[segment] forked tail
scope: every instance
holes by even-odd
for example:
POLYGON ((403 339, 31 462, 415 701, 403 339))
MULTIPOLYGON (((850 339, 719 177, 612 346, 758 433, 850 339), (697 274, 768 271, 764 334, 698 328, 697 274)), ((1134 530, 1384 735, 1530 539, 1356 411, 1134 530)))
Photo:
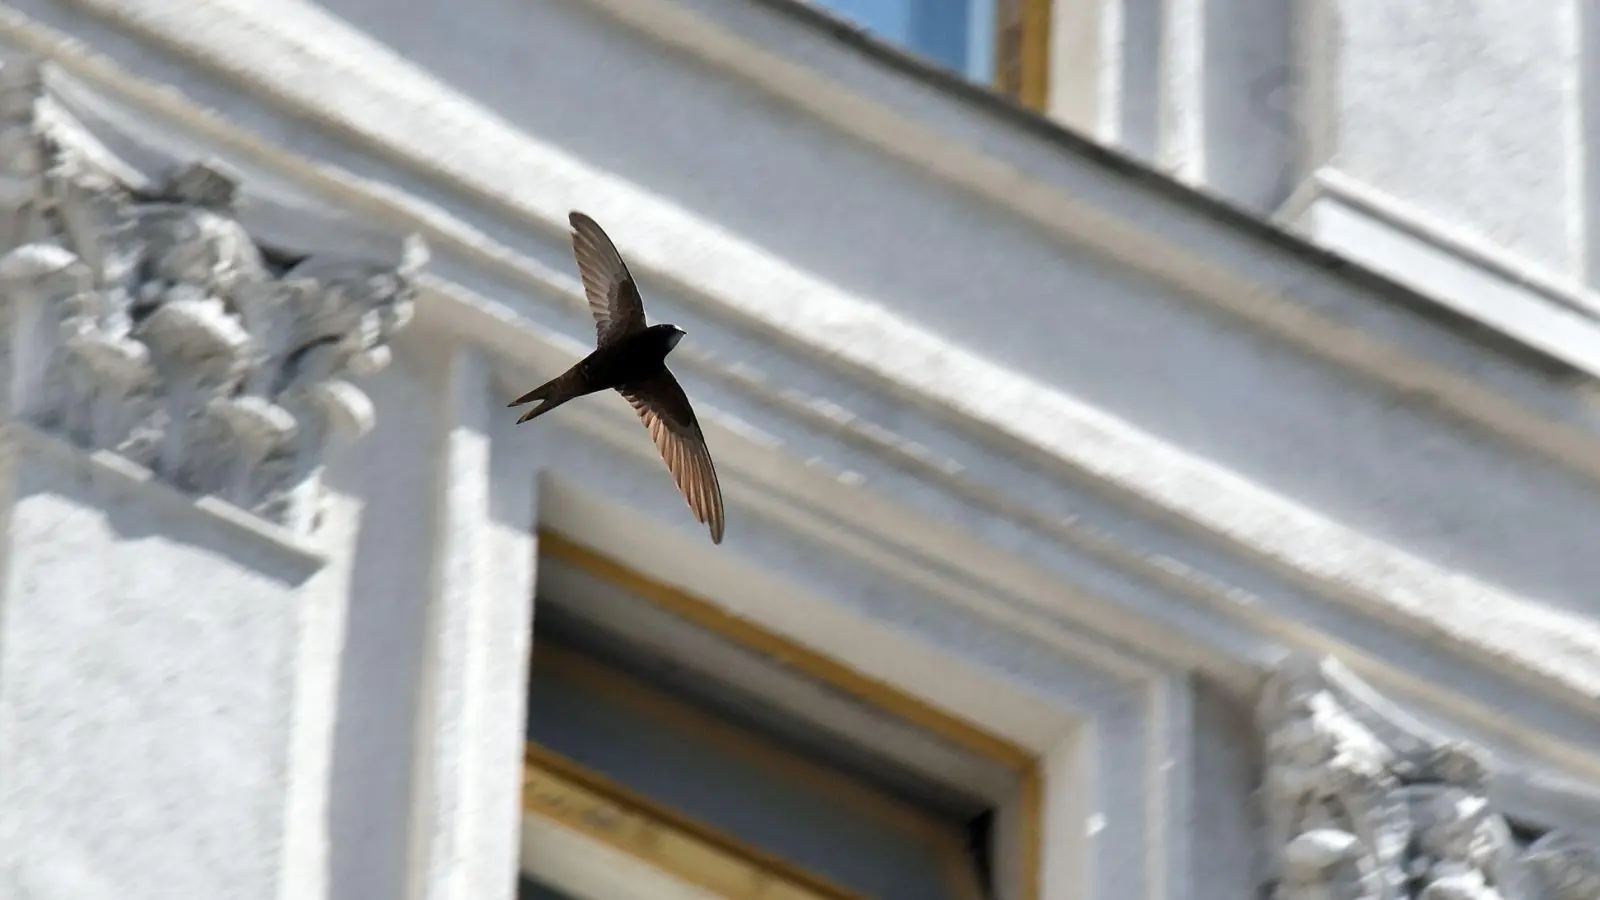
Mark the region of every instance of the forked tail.
POLYGON ((580 377, 573 371, 569 371, 522 395, 508 404, 508 408, 520 406, 539 400, 539 405, 527 411, 517 420, 517 424, 522 424, 539 416, 586 392, 576 383, 580 377))

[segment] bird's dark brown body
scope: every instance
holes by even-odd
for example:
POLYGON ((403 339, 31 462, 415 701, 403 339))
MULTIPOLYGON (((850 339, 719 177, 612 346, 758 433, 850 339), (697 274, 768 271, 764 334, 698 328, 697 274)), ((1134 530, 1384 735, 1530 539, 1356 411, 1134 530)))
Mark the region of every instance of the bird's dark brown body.
POLYGON ((683 334, 675 325, 658 324, 639 332, 621 337, 614 342, 600 346, 561 375, 518 398, 512 406, 539 400, 541 404, 519 418, 519 424, 530 420, 575 398, 608 389, 621 390, 646 384, 668 372, 664 361, 683 334))
POLYGON ((590 311, 596 323, 596 349, 566 372, 511 402, 512 407, 538 401, 538 405, 517 419, 520 425, 573 399, 608 389, 617 390, 633 407, 698 521, 708 525, 713 542, 721 543, 724 527, 724 509, 719 483, 705 439, 687 396, 664 362, 685 332, 671 323, 647 326, 638 287, 613 243, 595 221, 576 210, 569 215, 573 246, 590 311))

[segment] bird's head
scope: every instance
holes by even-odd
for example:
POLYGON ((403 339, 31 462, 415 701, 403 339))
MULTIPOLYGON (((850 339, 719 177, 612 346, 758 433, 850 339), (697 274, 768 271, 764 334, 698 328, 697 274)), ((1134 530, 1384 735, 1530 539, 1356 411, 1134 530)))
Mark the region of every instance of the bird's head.
POLYGON ((673 350, 686 333, 684 330, 675 325, 668 325, 665 339, 668 351, 673 350))

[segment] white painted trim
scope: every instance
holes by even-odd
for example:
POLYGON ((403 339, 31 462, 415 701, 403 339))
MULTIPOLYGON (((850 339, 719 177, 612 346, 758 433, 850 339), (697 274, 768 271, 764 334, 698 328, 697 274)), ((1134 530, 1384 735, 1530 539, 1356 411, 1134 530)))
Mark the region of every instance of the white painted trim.
POLYGON ((1092 35, 1095 42, 1093 91, 1095 103, 1093 125, 1087 132, 1109 146, 1123 146, 1127 136, 1125 127, 1127 103, 1127 49, 1130 26, 1126 0, 1077 0, 1081 2, 1097 4, 1098 9, 1092 20, 1096 27, 1092 35))
POLYGON ((1101 832, 1095 824, 1102 820, 1099 806, 1095 801, 1096 760, 1100 754, 1100 733, 1090 724, 1086 724, 1040 758, 1044 782, 1041 816, 1041 841, 1048 850, 1041 860, 1041 900, 1074 900, 1093 895, 1092 885, 1097 873, 1098 846, 1101 832))
POLYGON ((461 810, 471 766, 459 764, 471 754, 463 715, 468 701, 464 674, 472 593, 478 589, 480 531, 486 518, 489 466, 488 436, 480 433, 488 406, 479 398, 487 387, 488 368, 470 349, 448 353, 442 395, 437 399, 441 449, 432 492, 436 500, 435 548, 430 575, 434 582, 428 602, 412 776, 412 838, 407 896, 419 900, 454 900, 465 897, 465 868, 455 863, 471 854, 463 830, 470 824, 461 810))
POLYGON ((1161 54, 1158 78, 1158 158, 1161 168, 1183 184, 1204 187, 1208 174, 1207 144, 1205 128, 1211 67, 1207 63, 1208 11, 1208 4, 1202 0, 1166 0, 1161 9, 1161 54))
POLYGON ((1192 848, 1196 823, 1193 817, 1196 773, 1192 764, 1195 757, 1195 707, 1194 687, 1187 673, 1164 677, 1153 683, 1148 693, 1148 717, 1153 732, 1148 746, 1155 757, 1149 761, 1150 784, 1147 794, 1149 809, 1149 868, 1152 878, 1148 895, 1152 900, 1188 900, 1193 894, 1191 880, 1193 868, 1192 848))
POLYGON ((1385 223, 1445 252, 1456 256, 1525 291, 1592 318, 1600 315, 1600 293, 1583 285, 1580 281, 1549 270, 1496 246, 1489 241, 1442 222, 1417 206, 1334 168, 1323 166, 1312 176, 1319 193, 1359 208, 1385 223))
POLYGON ((1100 136, 1107 126, 1101 122, 1101 111, 1107 101, 1102 95, 1102 83, 1110 78, 1102 55, 1109 52, 1101 35, 1103 18, 1120 16, 1116 10, 1105 11, 1106 0, 1052 0, 1049 66, 1048 116, 1084 134, 1100 136))
POLYGON ((1298 227, 1319 242, 1375 270, 1403 277, 1429 291, 1443 305, 1491 327, 1600 378, 1600 295, 1574 282, 1566 282, 1432 220, 1421 209, 1334 170, 1324 170, 1314 176, 1313 189, 1304 199, 1298 227))
POLYGON ((512 828, 519 808, 510 799, 520 797, 521 726, 534 585, 533 478, 521 482, 528 490, 528 519, 519 530, 497 524, 490 511, 492 491, 517 487, 495 481, 491 456, 492 406, 490 361, 470 345, 449 352, 439 420, 444 426, 434 494, 438 499, 434 586, 430 600, 413 776, 413 850, 408 892, 421 900, 470 900, 507 895, 515 868, 515 848, 501 833, 512 828))

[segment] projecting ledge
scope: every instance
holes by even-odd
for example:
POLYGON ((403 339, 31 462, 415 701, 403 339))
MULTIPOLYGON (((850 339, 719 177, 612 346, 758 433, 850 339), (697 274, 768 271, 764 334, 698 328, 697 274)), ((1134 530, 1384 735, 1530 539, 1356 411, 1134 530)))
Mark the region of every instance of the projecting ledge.
MULTIPOLYGON (((123 541, 148 536, 193 544, 227 556, 247 568, 288 585, 298 585, 329 563, 328 551, 315 536, 300 535, 215 496, 189 494, 162 482, 153 471, 111 451, 84 449, 23 423, 13 422, 0 426, 0 454, 5 459, 6 485, 13 511, 32 496, 53 494, 104 516, 110 529, 123 541)), ((13 539, 32 540, 23 523, 13 522, 13 539)))

